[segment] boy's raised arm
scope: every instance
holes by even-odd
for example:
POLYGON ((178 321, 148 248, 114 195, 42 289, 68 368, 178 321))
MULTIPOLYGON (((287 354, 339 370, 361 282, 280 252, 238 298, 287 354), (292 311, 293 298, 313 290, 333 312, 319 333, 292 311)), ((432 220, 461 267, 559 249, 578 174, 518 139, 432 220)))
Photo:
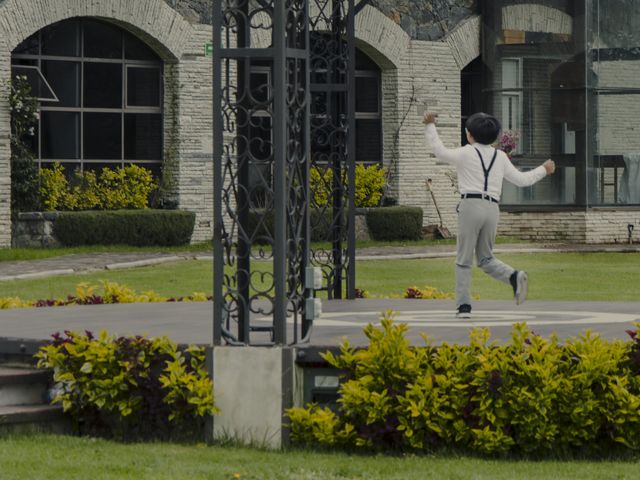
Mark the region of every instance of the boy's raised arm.
POLYGON ((535 169, 525 172, 519 170, 507 159, 505 169, 504 178, 511 183, 519 187, 525 187, 530 186, 541 180, 555 171, 555 164, 553 161, 549 160, 535 169))
POLYGON ((437 132, 435 124, 435 114, 431 113, 425 113, 423 122, 426 126, 426 131, 425 133, 427 142, 431 145, 434 154, 438 159, 456 166, 462 159, 462 154, 463 148, 451 149, 447 149, 442 143, 437 132))

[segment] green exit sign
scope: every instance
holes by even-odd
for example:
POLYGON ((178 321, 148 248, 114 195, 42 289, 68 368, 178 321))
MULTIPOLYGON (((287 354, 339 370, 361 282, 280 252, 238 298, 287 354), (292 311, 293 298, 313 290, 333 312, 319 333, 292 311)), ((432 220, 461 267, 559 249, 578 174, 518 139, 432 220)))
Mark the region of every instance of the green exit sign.
POLYGON ((213 47, 212 43, 209 43, 205 44, 205 56, 207 57, 211 57, 213 54, 213 47))

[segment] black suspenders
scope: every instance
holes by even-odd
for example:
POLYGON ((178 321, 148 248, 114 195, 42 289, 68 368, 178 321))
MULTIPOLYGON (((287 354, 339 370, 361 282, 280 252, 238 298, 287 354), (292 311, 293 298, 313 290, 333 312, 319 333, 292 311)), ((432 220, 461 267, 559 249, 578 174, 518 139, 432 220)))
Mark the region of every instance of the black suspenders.
POLYGON ((495 151, 492 159, 490 164, 488 168, 486 168, 482 155, 478 149, 474 147, 480 159, 484 175, 484 188, 483 192, 486 193, 488 192, 488 184, 489 174, 494 165, 497 155, 497 148, 495 151))

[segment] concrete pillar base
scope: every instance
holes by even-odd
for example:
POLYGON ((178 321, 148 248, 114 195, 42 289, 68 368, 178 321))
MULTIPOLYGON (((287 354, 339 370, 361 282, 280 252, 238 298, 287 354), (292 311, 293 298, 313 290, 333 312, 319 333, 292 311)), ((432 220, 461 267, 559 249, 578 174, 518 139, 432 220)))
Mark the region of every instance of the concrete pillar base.
POLYGON ((287 347, 232 347, 222 346, 213 348, 213 364, 214 400, 221 413, 215 416, 213 424, 213 441, 233 440, 247 445, 278 449, 288 444, 288 431, 283 427, 285 410, 293 405, 294 349, 287 347))

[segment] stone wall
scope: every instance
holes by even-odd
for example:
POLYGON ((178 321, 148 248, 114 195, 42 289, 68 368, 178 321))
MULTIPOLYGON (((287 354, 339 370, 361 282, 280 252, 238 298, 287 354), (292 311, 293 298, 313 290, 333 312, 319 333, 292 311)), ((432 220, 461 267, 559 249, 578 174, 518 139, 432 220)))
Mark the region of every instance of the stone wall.
POLYGON ((193 33, 179 65, 178 83, 179 95, 179 130, 180 134, 179 157, 179 188, 178 192, 179 208, 196 212, 196 220, 192 242, 211 240, 213 232, 213 158, 212 105, 213 98, 212 83, 212 65, 211 58, 205 56, 204 47, 211 37, 210 27, 203 25, 194 25, 193 33))
POLYGON ((32 213, 20 213, 13 225, 13 234, 12 247, 19 248, 57 247, 61 244, 54 238, 53 231, 53 226, 56 220, 60 216, 58 212, 36 212, 32 213))
MULTIPOLYGON (((463 20, 476 14, 477 10, 477 0, 373 0, 369 3, 397 24, 413 39, 426 40, 436 40, 442 38, 455 29, 463 20)), ((174 8, 186 19, 192 23, 210 24, 212 20, 211 15, 211 0, 163 0, 169 5, 174 8)))
POLYGON ((372 0, 371 5, 381 11, 399 25, 412 39, 423 40, 439 40, 455 29, 463 20, 476 14, 477 10, 477 0, 372 0))
POLYGON ((606 243, 627 243, 628 239, 627 224, 634 224, 634 243, 640 243, 640 209, 626 210, 595 209, 587 211, 544 212, 502 212, 497 235, 509 236, 530 241, 557 241, 571 243, 601 244, 606 243))

